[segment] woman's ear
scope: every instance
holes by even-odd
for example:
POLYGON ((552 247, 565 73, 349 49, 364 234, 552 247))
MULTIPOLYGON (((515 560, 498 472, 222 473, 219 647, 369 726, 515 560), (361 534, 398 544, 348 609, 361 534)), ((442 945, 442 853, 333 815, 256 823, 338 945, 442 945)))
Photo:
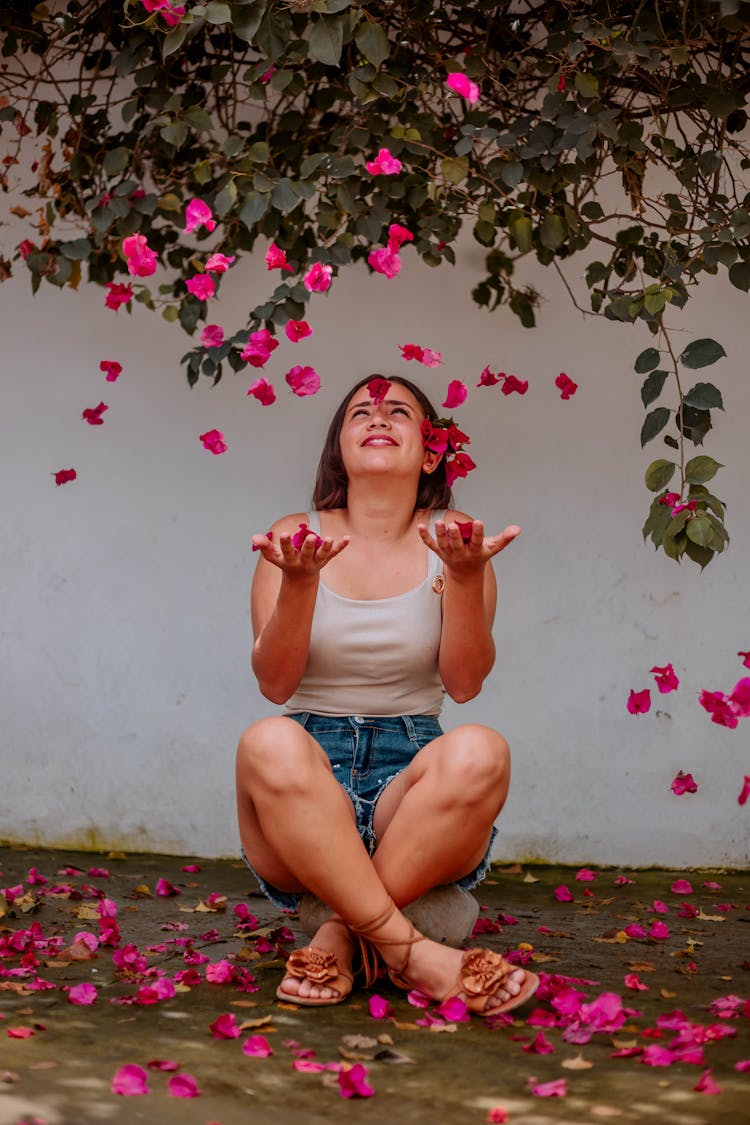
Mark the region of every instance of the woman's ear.
POLYGON ((425 474, 430 475, 438 466, 442 458, 442 453, 437 453, 425 448, 422 470, 425 474))

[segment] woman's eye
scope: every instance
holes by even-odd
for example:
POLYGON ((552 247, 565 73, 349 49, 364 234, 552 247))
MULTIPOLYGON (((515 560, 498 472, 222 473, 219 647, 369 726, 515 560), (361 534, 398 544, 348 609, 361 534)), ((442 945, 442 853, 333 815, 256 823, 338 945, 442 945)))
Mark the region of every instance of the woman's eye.
POLYGON ((395 407, 392 412, 393 414, 400 413, 408 416, 409 413, 407 409, 403 407, 395 407))
POLYGON ((368 411, 364 408, 360 408, 353 411, 351 417, 355 418, 359 416, 368 416, 368 411))

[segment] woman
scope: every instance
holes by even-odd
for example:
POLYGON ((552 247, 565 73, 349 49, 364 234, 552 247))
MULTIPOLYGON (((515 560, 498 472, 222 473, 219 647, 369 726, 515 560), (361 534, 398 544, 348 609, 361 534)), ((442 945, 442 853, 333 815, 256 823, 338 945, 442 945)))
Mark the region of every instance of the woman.
POLYGON ((330 426, 318 472, 312 512, 289 515, 252 541, 260 556, 252 588, 253 668, 264 696, 286 706, 286 714, 256 721, 241 737, 237 760, 238 816, 244 855, 265 893, 283 909, 297 909, 302 893, 316 894, 333 912, 306 947, 291 954, 277 997, 302 1005, 339 1003, 352 991, 352 963, 358 938, 376 948, 395 983, 440 1000, 459 994, 473 1011, 493 1014, 514 1008, 534 992, 539 980, 487 950, 467 954, 423 938, 399 910, 435 886, 456 882, 473 887, 486 872, 496 816, 504 804, 509 784, 509 748, 496 731, 472 723, 443 734, 437 719, 444 689, 458 703, 475 697, 494 662, 492 631, 497 586, 490 561, 521 532, 515 525, 485 538, 482 523, 452 509, 443 455, 426 447, 422 421, 436 422, 436 412, 421 390, 406 380, 361 379, 343 401, 330 426))

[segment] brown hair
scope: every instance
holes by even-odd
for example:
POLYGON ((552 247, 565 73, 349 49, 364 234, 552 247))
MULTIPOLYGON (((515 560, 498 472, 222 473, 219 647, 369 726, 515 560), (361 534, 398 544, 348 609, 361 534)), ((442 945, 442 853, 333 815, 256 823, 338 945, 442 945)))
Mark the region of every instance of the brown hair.
MULTIPOLYGON (((422 409, 426 418, 435 423, 439 415, 423 391, 409 380, 399 377, 388 377, 375 374, 364 377, 350 391, 341 403, 333 417, 328 430, 318 467, 311 505, 316 510, 327 510, 346 507, 348 496, 348 480, 341 453, 340 436, 347 409, 353 396, 373 378, 386 378, 405 387, 414 397, 422 409)), ((447 484, 444 458, 431 474, 422 473, 419 480, 415 506, 415 510, 449 509, 453 507, 452 491, 447 484)))

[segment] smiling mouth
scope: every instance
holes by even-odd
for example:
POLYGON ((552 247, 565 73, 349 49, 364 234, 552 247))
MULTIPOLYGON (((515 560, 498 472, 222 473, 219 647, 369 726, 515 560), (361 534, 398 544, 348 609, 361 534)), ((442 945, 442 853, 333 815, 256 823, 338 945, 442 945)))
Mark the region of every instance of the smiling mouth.
POLYGON ((397 443, 391 438, 384 436, 379 436, 375 437, 371 437, 362 442, 363 446, 369 445, 392 446, 396 446, 397 443))

